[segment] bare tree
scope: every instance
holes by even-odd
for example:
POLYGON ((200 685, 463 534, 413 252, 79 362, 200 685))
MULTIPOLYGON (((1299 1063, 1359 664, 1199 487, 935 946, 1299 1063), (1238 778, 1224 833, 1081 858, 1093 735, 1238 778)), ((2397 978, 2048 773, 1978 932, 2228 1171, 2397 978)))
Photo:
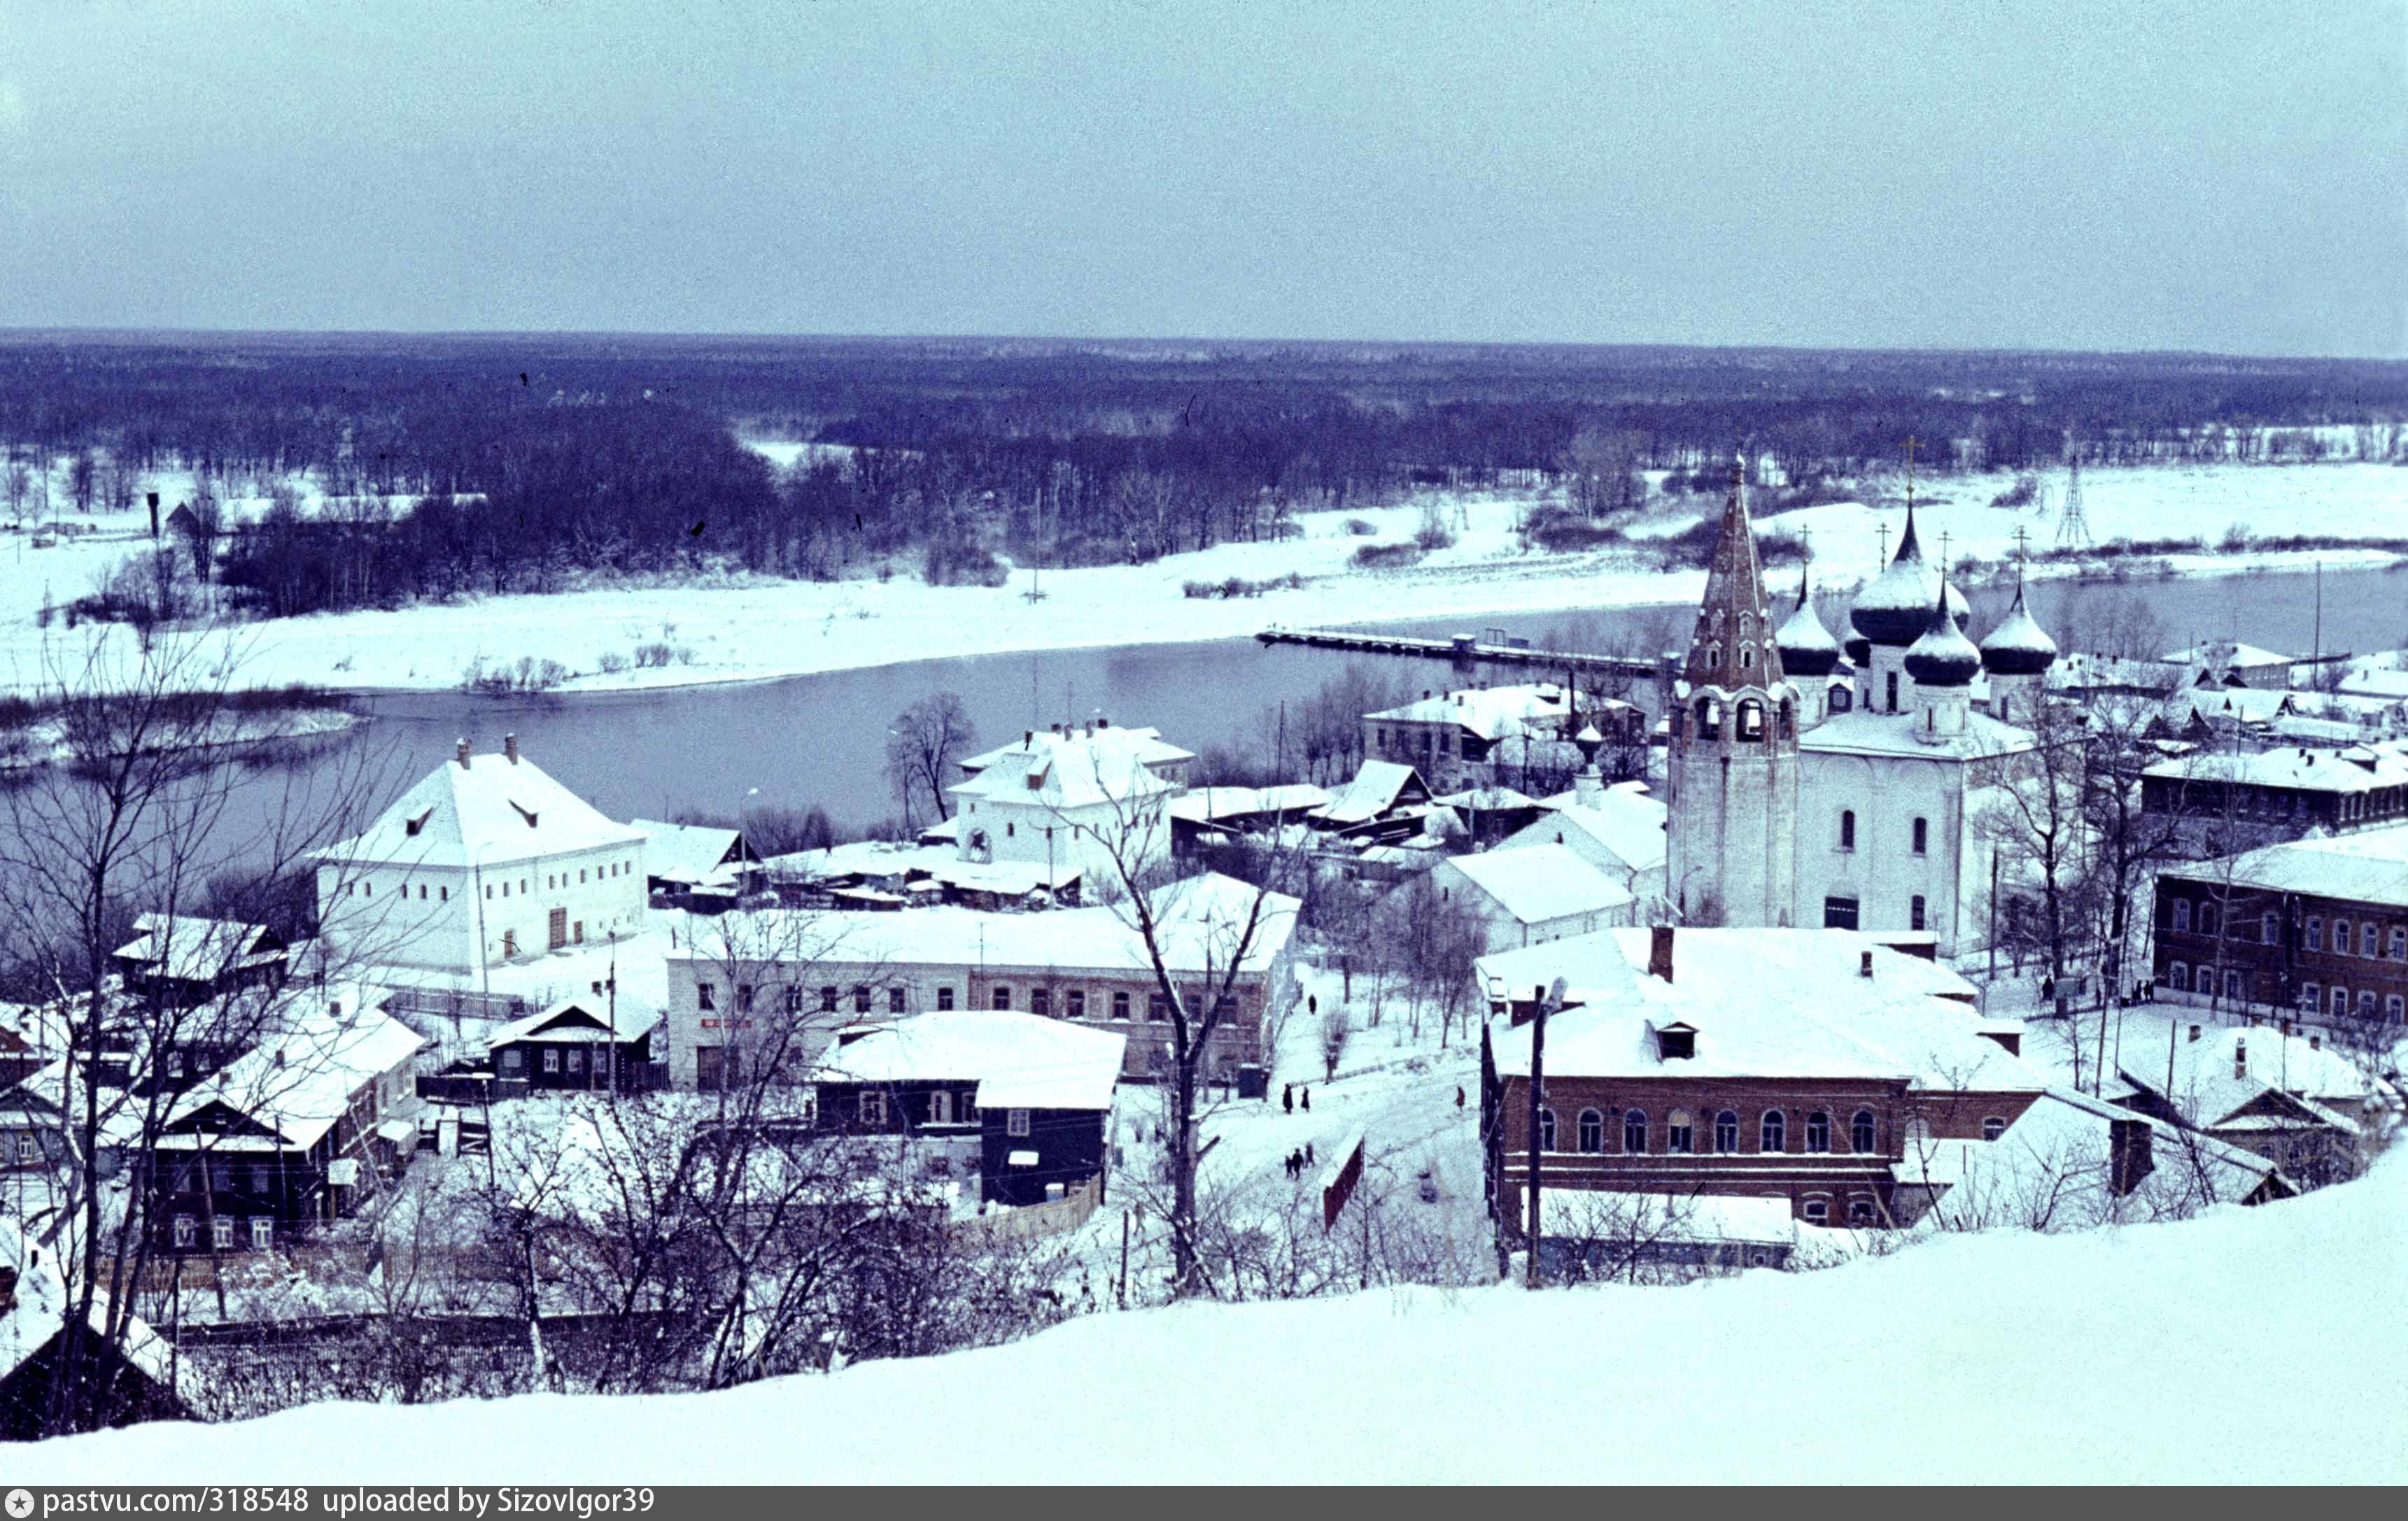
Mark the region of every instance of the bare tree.
POLYGON ((908 824, 914 796, 924 789, 939 822, 948 818, 947 772, 975 742, 975 730, 960 696, 948 692, 933 694, 910 704, 894 720, 885 750, 885 775, 896 790, 908 824))

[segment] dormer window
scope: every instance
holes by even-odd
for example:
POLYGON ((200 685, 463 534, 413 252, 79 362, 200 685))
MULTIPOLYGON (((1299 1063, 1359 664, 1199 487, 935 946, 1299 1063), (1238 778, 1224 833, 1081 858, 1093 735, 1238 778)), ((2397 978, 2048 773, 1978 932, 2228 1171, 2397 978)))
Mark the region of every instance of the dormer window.
POLYGON ((1690 1059, 1694 1057, 1695 1028, 1683 1022, 1659 1027, 1656 1032, 1659 1058, 1663 1060, 1690 1059))
POLYGON ((431 816, 433 809, 430 807, 414 816, 408 818, 405 822, 406 835, 414 837, 420 834, 431 816))

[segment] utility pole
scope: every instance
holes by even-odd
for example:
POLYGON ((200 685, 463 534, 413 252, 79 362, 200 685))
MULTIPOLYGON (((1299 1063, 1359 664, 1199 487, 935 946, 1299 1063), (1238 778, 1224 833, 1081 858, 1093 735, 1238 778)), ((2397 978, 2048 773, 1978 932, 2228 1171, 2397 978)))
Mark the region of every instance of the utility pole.
POLYGON ((1541 1270, 1540 1262, 1541 1180, 1541 1112, 1542 1108, 1543 1042, 1551 997, 1549 988, 1536 985, 1527 1121, 1528 1179, 1525 1238, 1527 1256, 1525 1285, 1534 1290, 1541 1286, 1541 1270))

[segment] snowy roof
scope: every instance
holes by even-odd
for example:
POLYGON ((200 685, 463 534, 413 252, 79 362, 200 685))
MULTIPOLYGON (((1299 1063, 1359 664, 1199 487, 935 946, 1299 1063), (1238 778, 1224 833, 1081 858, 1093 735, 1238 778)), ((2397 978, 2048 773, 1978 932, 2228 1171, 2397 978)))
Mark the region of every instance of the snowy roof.
POLYGON ((1554 811, 1503 840, 1500 849, 1567 840, 1573 832, 1588 837, 1631 870, 1646 870, 1661 865, 1667 856, 1667 807, 1643 792, 1612 788, 1594 805, 1553 799, 1554 811))
POLYGON ((112 953, 117 959, 142 962, 163 976, 184 981, 208 981, 240 968, 268 964, 281 959, 284 944, 260 925, 187 916, 144 912, 136 922, 136 938, 112 953))
POLYGON ((2395 701, 2408 699, 2408 670, 2358 667, 2348 670, 2340 683, 2339 693, 2395 701))
POLYGON ((2297 657, 2242 643, 2216 641, 2167 653, 2160 658, 2169 664, 2207 666, 2217 669, 2287 667, 2298 663, 2297 657))
POLYGON ((2408 748, 2401 741, 2386 741, 2334 751, 2289 747, 2243 753, 2203 753, 2186 756, 2149 767, 2144 776, 2187 781, 2240 782, 2268 787, 2348 794, 2408 784, 2408 748))
POLYGON ((1296 782, 1262 787, 1205 785, 1196 787, 1167 805, 1172 817, 1197 823, 1251 815, 1286 813, 1300 816, 1323 806, 1331 798, 1328 791, 1312 783, 1296 782))
POLYGON ((1341 826, 1368 822, 1394 810, 1407 783, 1418 781, 1417 773, 1410 765, 1367 758, 1350 782, 1313 814, 1324 822, 1341 826))
POLYGON ((1452 857, 1449 863, 1520 924, 1533 925, 1623 906, 1633 901, 1633 895, 1562 844, 1543 843, 1452 857))
POLYGON ((1985 669, 1995 674, 2024 675, 2042 673, 2054 663, 2058 652, 2057 643, 2028 613, 2020 580, 2009 614, 1981 640, 1979 649, 1985 669))
POLYGON ((1826 676, 1841 663, 1842 653, 1840 643, 1822 623, 1801 585, 1801 597, 1790 616, 1777 628, 1774 643, 1780 652, 1785 672, 1795 676, 1826 676))
MULTIPOLYGON (((939 906, 881 913, 830 913, 776 909, 724 915, 695 926, 700 941, 666 958, 719 965, 761 946, 760 960, 777 959, 775 948, 797 948, 791 952, 824 965, 973 967, 1054 973, 1141 971, 1152 965, 1144 943, 1125 908, 1098 907, 1011 912, 939 906)), ((1170 969, 1184 975, 1226 966, 1255 889, 1226 877, 1209 874, 1159 887, 1149 897, 1158 916, 1158 940, 1170 969)), ((1283 954, 1297 926, 1297 898, 1268 893, 1242 965, 1247 971, 1264 971, 1283 954)))
POLYGON ((999 1011, 947 1011, 917 1014, 830 1051, 812 1079, 819 1082, 881 1083, 977 1081, 980 1109, 1101 1110, 1110 1108, 1127 1044, 1124 1035, 1039 1015, 999 1011))
POLYGON ((353 1095, 372 1079, 399 1068, 426 1043, 423 1038, 377 1009, 368 989, 312 990, 289 1001, 295 1013, 282 1030, 269 1037, 211 1078, 189 1090, 176 1104, 168 1118, 171 1125, 214 1103, 221 1103, 272 1130, 290 1147, 306 1148, 315 1143, 346 1112, 353 1095))
POLYGON ((702 882, 718 873, 740 840, 740 832, 734 828, 674 824, 636 818, 629 824, 647 837, 645 858, 648 877, 678 882, 702 882))
POLYGON ((1872 642, 1902 647, 1916 639, 1924 630, 1935 603, 1944 595, 1950 615, 1960 624, 1971 612, 1960 592, 1945 584, 1942 571, 1924 561, 1917 537, 1911 500, 1898 549, 1889 566, 1857 594, 1851 606, 1850 623, 1855 633, 1872 642))
POLYGON ((1371 720, 1413 723, 1454 724, 1484 739, 1494 740, 1536 727, 1553 729, 1573 710, 1568 690, 1555 682, 1541 682, 1453 691, 1365 715, 1371 720))
POLYGON ((2031 733, 1976 710, 1967 713, 1964 730, 1934 743, 1917 739, 1914 714, 1888 714, 1859 709, 1832 716, 1800 735, 1800 749, 1835 753, 1906 756, 1957 760, 1996 756, 2029 751, 2036 745, 2031 733))
POLYGON ((1104 758, 1119 757, 1148 767, 1194 759, 1194 753, 1161 739, 1158 727, 1114 727, 1107 724, 1088 727, 1025 731, 1022 741, 997 747, 959 762, 964 772, 973 774, 1021 756, 1068 749, 1085 749, 1104 758))
POLYGON ((2408 825, 2394 825, 2270 845, 2215 863, 2170 863, 2160 869, 2163 876, 2216 885, 2293 893, 2408 908, 2408 825))
POLYGON ((614 1011, 603 1000, 568 999, 499 1027, 485 1039, 488 1048, 527 1040, 565 1043, 595 1043, 613 1040, 621 1043, 637 1040, 661 1022, 661 1012, 623 1001, 614 1011))
POLYGON ((1968 684, 1984 667, 1980 652, 1966 636, 1950 611, 1944 585, 1934 598, 1924 632, 1908 647, 1904 659, 1905 669, 1922 686, 1960 686, 1968 684))
MULTIPOLYGON (((0 1380, 13 1375, 25 1361, 45 1349, 65 1326, 76 1298, 57 1268, 57 1249, 26 1240, 16 1221, 0 1216, 0 1264, 15 1269, 17 1275, 12 1302, 0 1318, 0 1380)), ((129 1362, 153 1380, 165 1385, 171 1379, 171 1350, 145 1323, 129 1317, 122 1348, 129 1362)), ((94 1292, 88 1321, 93 1331, 106 1338, 110 1306, 105 1287, 94 1292)))
POLYGON ((1541 809, 1545 805, 1513 788, 1502 785, 1469 789, 1434 798, 1434 802, 1455 810, 1503 811, 1541 809))
MULTIPOLYGON (((1546 946, 1599 985, 1595 999, 1551 1018, 1546 1054, 1548 1071, 1560 1076, 1815 1078, 1854 1077, 1899 1081, 1928 1091, 2035 1091, 2044 1085, 2038 1074, 1985 1035, 1979 1015, 1945 992, 1967 985, 1950 970, 1881 947, 1870 938, 1851 931, 1761 929, 1678 930, 1671 982, 1631 972, 1647 965, 1653 932, 1641 927, 1571 938, 1572 941, 1611 942, 1623 952, 1628 983, 1617 986, 1596 944, 1546 946), (1653 1034, 1675 1020, 1697 1030, 1693 1057, 1665 1059, 1653 1034), (1865 953, 1874 956, 1874 977, 1858 975, 1865 953)), ((1499 1031, 1495 1049, 1499 1071, 1527 1074, 1529 1030, 1499 1031)), ((1534 959, 1510 964, 1511 987, 1547 982, 1534 959)), ((1483 971, 1498 969, 1503 957, 1481 960, 1483 971)))
POLYGON ((358 836, 330 847, 322 855, 327 860, 454 868, 503 864, 643 840, 644 831, 608 819, 527 758, 491 753, 444 763, 415 784, 358 836))
POLYGON ((2172 1085, 2166 1091, 2165 1065, 2150 1057, 2134 1060, 2119 1073, 2128 1083, 2163 1094, 2193 1123, 2208 1129, 2220 1128, 2242 1110, 2272 1090, 2301 1101, 2314 1120, 2355 1134, 2358 1123, 2327 1106, 2361 1103, 2373 1091, 2367 1078, 2345 1057, 2274 1027, 2225 1026, 2204 1029, 2198 1040, 2179 1040, 2172 1048, 2172 1085))
POLYGON ((2167 699, 2168 717, 2177 723, 2186 722, 2195 714, 2209 722, 2264 723, 2295 709, 2293 695, 2281 689, 2210 686, 2179 688, 2167 699))
POLYGON ((1900 1183, 1942 1187, 1928 1227, 1957 1229, 2000 1227, 2044 1229, 2087 1226, 2118 1213, 2143 1218, 2186 1214, 2206 1202, 2239 1202, 2279 1173, 2274 1163, 2239 1147, 2065 1088, 2045 1089, 1996 1141, 1910 1136, 1893 1174, 1900 1183), (2152 1169, 2128 1200, 2117 1200, 2109 1188, 2114 1126, 2118 1122, 2143 1122, 2150 1129, 2152 1169))
POLYGON ((2065 653, 2053 667, 2056 683, 2077 688, 2123 688, 2154 693, 2170 692, 2181 684, 2184 674, 2179 667, 2163 662, 2133 659, 2078 651, 2065 653))
POLYGON ((1151 768, 1158 763, 1191 758, 1191 753, 1161 741, 1155 730, 1106 728, 1039 732, 1021 744, 1003 747, 964 764, 973 774, 947 790, 963 798, 1064 809, 1147 797, 1182 790, 1151 768))

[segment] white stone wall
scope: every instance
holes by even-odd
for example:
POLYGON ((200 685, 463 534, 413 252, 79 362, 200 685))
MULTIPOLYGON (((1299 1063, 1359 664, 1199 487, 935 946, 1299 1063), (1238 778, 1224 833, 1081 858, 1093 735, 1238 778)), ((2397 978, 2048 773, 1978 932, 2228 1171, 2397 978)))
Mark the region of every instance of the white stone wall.
POLYGON ((1983 940, 1982 922, 1969 917, 1968 861, 1974 862, 1986 893, 1986 853, 1966 826, 1966 764, 1944 756, 1873 756, 1807 751, 1800 757, 1800 798, 1795 923, 1822 926, 1828 897, 1853 897, 1858 902, 1858 928, 1878 934, 1911 930, 1913 897, 1926 899, 1926 929, 1937 936, 1941 956, 1951 956, 1983 940), (1842 812, 1856 813, 1854 850, 1841 849, 1842 812), (1913 820, 1927 820, 1927 851, 1919 855, 1913 851, 1913 820))
POLYGON ((624 937, 641 933, 646 903, 643 849, 638 840, 491 868, 465 869, 404 863, 323 865, 317 874, 321 925, 340 954, 375 963, 468 973, 484 965, 547 953, 551 911, 565 910, 572 943, 601 941, 614 930, 624 937))
POLYGON ((1694 924, 1737 926, 1779 926, 1792 924, 1798 855, 1795 821, 1799 805, 1799 765, 1793 752, 1755 743, 1732 744, 1689 739, 1676 759, 1667 867, 1667 896, 1694 924))
POLYGON ((979 859, 970 847, 971 830, 985 831, 989 859, 1078 869, 1093 891, 1119 882, 1113 856, 1116 848, 1127 856, 1131 870, 1142 872, 1168 859, 1172 837, 1163 796, 1139 802, 1057 809, 1045 805, 975 798, 963 811, 957 837, 960 855, 967 860, 979 859))

